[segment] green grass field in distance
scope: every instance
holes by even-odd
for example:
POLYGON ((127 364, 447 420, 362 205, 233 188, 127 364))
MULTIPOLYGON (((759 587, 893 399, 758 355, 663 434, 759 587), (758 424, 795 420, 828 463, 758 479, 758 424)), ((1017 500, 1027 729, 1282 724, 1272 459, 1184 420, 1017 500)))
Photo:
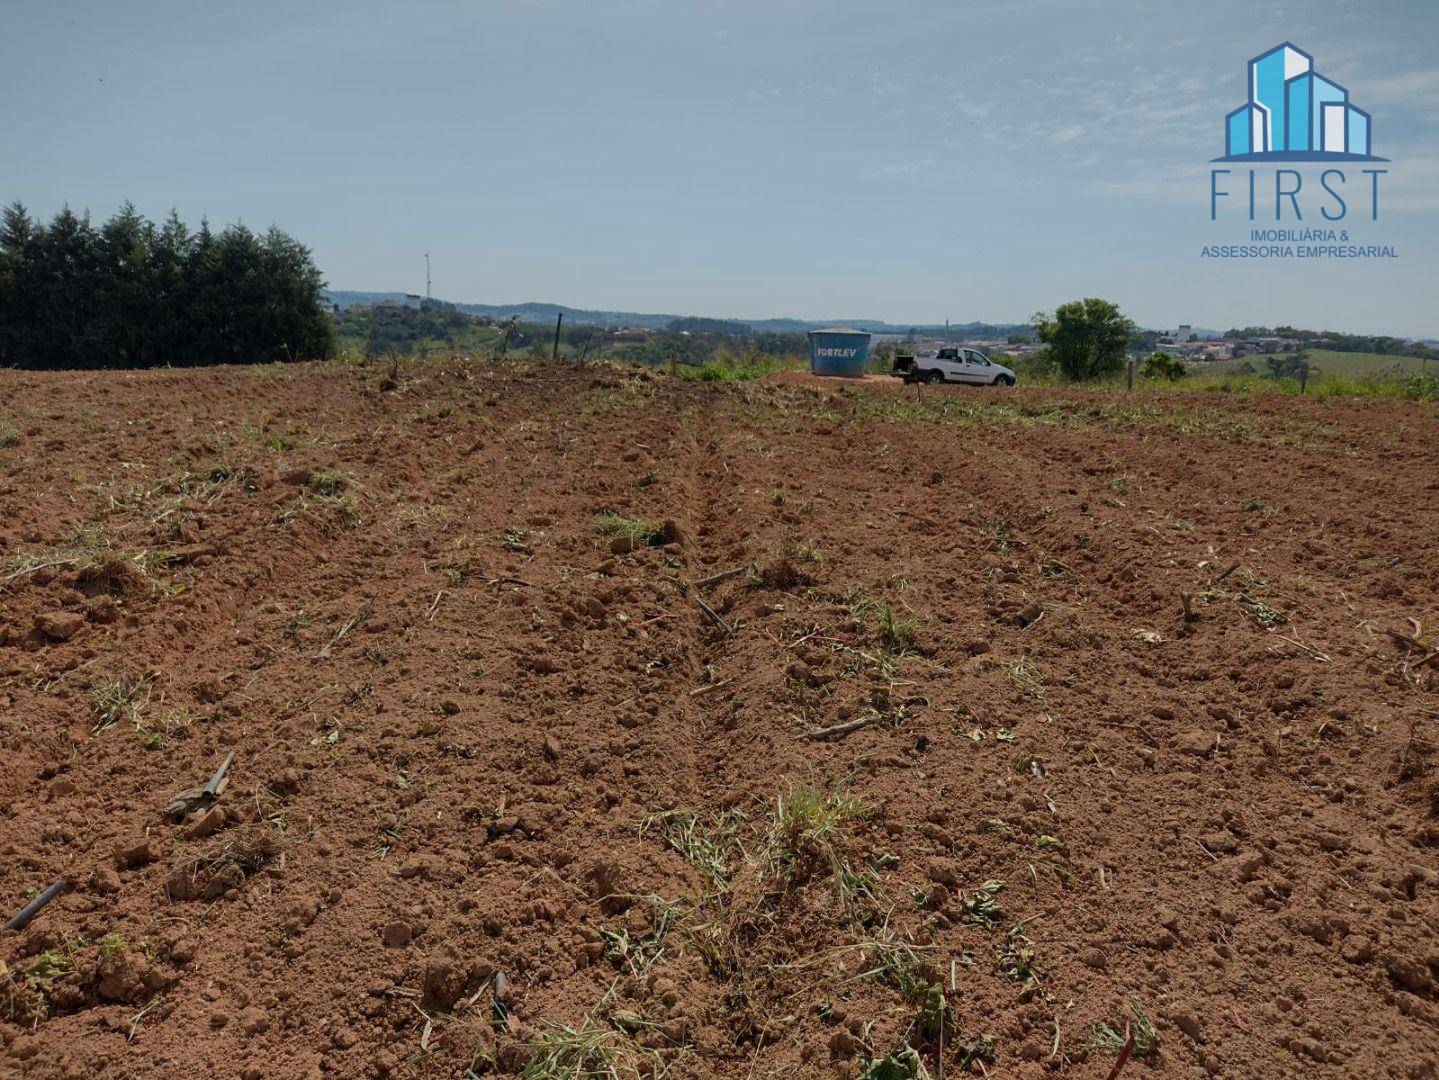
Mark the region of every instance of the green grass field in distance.
MULTIPOLYGON (((1413 375, 1425 372, 1424 361, 1419 358, 1368 353, 1351 353, 1311 348, 1308 352, 1310 365, 1322 375, 1356 377, 1374 374, 1394 374, 1413 375)), ((1235 360, 1193 363, 1188 366, 1191 373, 1211 372, 1232 374, 1237 372, 1246 361, 1261 373, 1267 370, 1266 361, 1268 354, 1254 354, 1235 360)), ((1439 360, 1429 362, 1428 373, 1439 374, 1439 360)))

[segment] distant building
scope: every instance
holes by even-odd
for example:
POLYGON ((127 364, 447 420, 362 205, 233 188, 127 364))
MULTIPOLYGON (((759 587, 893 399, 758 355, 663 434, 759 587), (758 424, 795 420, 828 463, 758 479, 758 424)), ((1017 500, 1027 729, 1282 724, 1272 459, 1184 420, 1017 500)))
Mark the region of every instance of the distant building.
POLYGON ((406 294, 404 298, 404 307, 416 310, 420 310, 424 298, 415 294, 406 294))
POLYGON ((1175 337, 1176 341, 1180 343, 1186 343, 1190 341, 1192 336, 1192 325, 1185 324, 1178 327, 1175 337))

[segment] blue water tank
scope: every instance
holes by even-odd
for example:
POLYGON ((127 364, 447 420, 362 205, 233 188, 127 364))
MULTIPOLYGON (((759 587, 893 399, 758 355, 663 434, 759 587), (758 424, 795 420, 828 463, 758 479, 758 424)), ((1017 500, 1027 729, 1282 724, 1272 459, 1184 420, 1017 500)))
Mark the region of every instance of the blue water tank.
POLYGON ((867 364, 871 333, 850 328, 829 328, 811 331, 808 334, 812 373, 821 375, 847 377, 862 377, 867 364))

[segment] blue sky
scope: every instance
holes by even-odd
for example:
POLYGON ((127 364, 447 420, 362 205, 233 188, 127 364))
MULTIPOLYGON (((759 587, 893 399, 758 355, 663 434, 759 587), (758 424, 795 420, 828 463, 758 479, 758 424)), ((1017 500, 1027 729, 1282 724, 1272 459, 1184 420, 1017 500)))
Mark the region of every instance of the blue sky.
MULTIPOLYGON (((188 221, 277 223, 310 245, 332 288, 423 291, 424 251, 431 251, 437 297, 503 303, 542 299, 587 307, 734 316, 869 317, 901 322, 1015 320, 1079 295, 1108 296, 1146 326, 1271 323, 1439 336, 1439 6, 1424 2, 1189 3, 1010 0, 995 3, 571 2, 546 0, 201 4, 0 0, 0 201, 18 198, 47 218, 65 202, 104 218, 126 197, 152 217, 176 207, 188 221), (1292 40, 1374 116, 1374 152, 1390 159, 1377 224, 1350 213, 1352 240, 1397 247, 1397 260, 1202 260, 1202 245, 1246 242, 1250 225, 1240 211, 1209 221, 1209 159, 1223 153, 1223 115, 1245 101, 1245 61, 1279 41, 1292 40)), ((1306 225, 1319 224, 1317 202, 1303 205, 1306 225)))

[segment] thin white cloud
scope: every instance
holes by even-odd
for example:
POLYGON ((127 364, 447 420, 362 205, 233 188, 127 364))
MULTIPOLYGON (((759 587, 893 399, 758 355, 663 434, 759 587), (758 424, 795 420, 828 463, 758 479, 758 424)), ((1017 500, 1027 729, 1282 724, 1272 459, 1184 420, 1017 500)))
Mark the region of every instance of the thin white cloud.
POLYGON ((1381 215, 1387 211, 1412 212, 1430 212, 1439 210, 1439 156, 1431 155, 1408 156, 1401 147, 1394 152, 1394 161, 1385 167, 1387 172, 1380 180, 1381 215))
POLYGON ((1204 166, 1197 163, 1176 163, 1165 165, 1131 162, 1127 171, 1122 174, 1096 177, 1087 183, 1087 190, 1094 196, 1131 202, 1138 201, 1156 204, 1188 206, 1202 205, 1206 195, 1204 166))
POLYGON ((1411 106, 1417 111, 1430 112, 1439 107, 1439 68, 1425 68, 1392 73, 1374 78, 1363 79, 1356 88, 1351 88, 1354 99, 1361 104, 1411 106))

